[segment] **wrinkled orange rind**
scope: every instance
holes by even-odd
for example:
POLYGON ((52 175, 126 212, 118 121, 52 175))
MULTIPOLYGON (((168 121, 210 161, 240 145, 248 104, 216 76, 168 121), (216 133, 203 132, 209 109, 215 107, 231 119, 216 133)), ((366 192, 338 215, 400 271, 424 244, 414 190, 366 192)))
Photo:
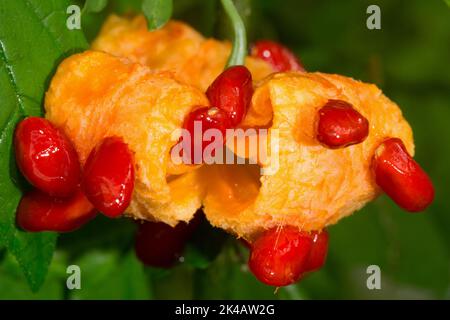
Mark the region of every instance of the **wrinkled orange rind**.
POLYGON ((185 115, 191 110, 192 105, 208 103, 205 95, 199 90, 191 86, 180 83, 174 79, 172 73, 152 71, 147 67, 100 52, 88 51, 81 54, 73 55, 62 62, 51 82, 45 101, 46 118, 63 130, 73 142, 83 165, 91 149, 105 137, 114 135, 122 137, 134 153, 136 173, 135 187, 131 204, 125 213, 136 218, 149 220, 153 219, 174 225, 179 221, 189 221, 201 204, 202 193, 201 186, 195 182, 197 173, 192 171, 171 177, 168 182, 167 167, 170 149, 177 140, 172 138, 172 133, 182 125, 185 115))
MULTIPOLYGON (((208 185, 205 199, 203 200, 205 213, 212 224, 248 238, 266 229, 283 225, 293 225, 305 230, 319 230, 358 210, 379 194, 371 169, 371 161, 375 149, 386 137, 397 137, 403 140, 409 152, 414 153, 412 131, 397 105, 384 96, 375 85, 367 84, 343 76, 318 73, 280 73, 269 77, 255 91, 249 113, 242 125, 246 127, 264 127, 270 124, 270 130, 278 130, 279 140, 279 170, 272 175, 255 176, 255 168, 250 166, 247 173, 235 173, 237 169, 230 166, 217 166, 212 171, 221 171, 216 175, 222 179, 219 184, 208 185), (363 143, 336 150, 328 149, 318 143, 315 137, 315 124, 318 111, 330 99, 340 99, 348 102, 369 120, 370 126, 369 136, 363 143), (248 189, 249 197, 241 201, 239 197, 248 189)), ((211 170, 207 166, 201 170, 211 170)))
MULTIPOLYGON (((213 39, 206 39, 191 27, 184 23, 171 20, 161 29, 154 31, 149 31, 145 17, 141 15, 129 18, 111 15, 104 24, 98 36, 92 44, 92 49, 106 52, 119 57, 126 57, 135 62, 146 65, 152 69, 172 71, 178 81, 193 85, 204 91, 223 70, 231 50, 231 44, 226 41, 220 41, 213 39)), ((264 61, 250 57, 246 57, 246 65, 250 70, 255 81, 260 80, 274 71, 271 66, 264 61)))

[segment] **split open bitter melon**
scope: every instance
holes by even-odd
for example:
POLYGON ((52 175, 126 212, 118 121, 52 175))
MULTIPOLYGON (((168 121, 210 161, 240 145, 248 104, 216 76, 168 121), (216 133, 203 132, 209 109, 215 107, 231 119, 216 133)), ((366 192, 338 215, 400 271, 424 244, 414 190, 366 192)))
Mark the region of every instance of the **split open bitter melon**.
POLYGON ((172 164, 170 150, 180 137, 172 134, 183 125, 183 120, 194 106, 210 104, 204 93, 209 85, 223 70, 231 48, 229 43, 205 38, 190 27, 180 22, 172 21, 160 30, 149 32, 144 17, 126 18, 111 16, 104 25, 91 50, 68 58, 58 67, 45 98, 46 118, 65 131, 74 144, 83 163, 93 147, 106 136, 117 135, 123 138, 135 155, 136 182, 132 201, 126 212, 129 217, 164 222, 174 226, 180 221, 189 221, 201 206, 211 224, 247 239, 252 239, 263 230, 282 225, 296 226, 304 230, 319 230, 354 212, 376 197, 380 191, 374 180, 370 164, 375 148, 387 137, 399 137, 411 155, 414 151, 412 131, 397 105, 384 96, 375 85, 363 83, 340 75, 302 72, 274 73, 270 65, 261 60, 248 57, 245 63, 253 75, 255 91, 246 117, 240 126, 244 128, 265 128, 278 131, 278 170, 271 175, 262 175, 261 170, 266 164, 220 164, 191 166, 172 164), (359 144, 336 150, 325 148, 315 138, 315 124, 317 112, 330 99, 339 99, 351 103, 356 110, 370 121, 369 137, 359 144))

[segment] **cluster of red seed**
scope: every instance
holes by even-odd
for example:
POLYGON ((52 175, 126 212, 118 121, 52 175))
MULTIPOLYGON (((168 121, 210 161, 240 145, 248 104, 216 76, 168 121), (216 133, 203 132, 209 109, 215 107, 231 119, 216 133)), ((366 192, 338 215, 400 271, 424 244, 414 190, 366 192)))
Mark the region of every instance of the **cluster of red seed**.
MULTIPOLYGON (((258 279, 267 284, 275 286, 284 286, 298 281, 305 273, 319 269, 325 262, 328 245, 328 236, 326 231, 306 233, 291 227, 268 230, 252 244, 249 267, 258 279)), ((434 187, 429 177, 419 165, 408 153, 402 141, 397 138, 388 138, 376 149, 373 159, 372 167, 377 185, 402 208, 411 212, 423 211, 430 205, 434 197, 434 187)), ((345 147, 363 142, 369 134, 369 121, 347 102, 339 100, 329 100, 318 112, 316 131, 316 138, 325 147, 333 149, 345 147)), ((302 66, 289 50, 271 42, 261 41, 254 48, 252 52, 270 63, 278 70, 286 71, 293 70, 304 70, 302 66)))
POLYGON ((66 232, 75 230, 95 216, 97 210, 110 217, 118 217, 129 206, 134 185, 134 173, 133 156, 127 145, 118 137, 108 137, 92 150, 82 171, 78 156, 71 142, 64 133, 45 119, 36 117, 29 117, 20 122, 16 128, 14 140, 16 161, 20 170, 25 177, 35 188, 23 196, 17 209, 17 223, 23 229, 29 231, 45 231, 66 232))
MULTIPOLYGON (((200 106, 194 107, 192 112, 187 115, 184 121, 183 128, 187 130, 191 137, 196 137, 194 128, 196 121, 200 123, 202 132, 211 129, 217 129, 225 138, 227 129, 234 128, 239 125, 246 115, 253 93, 252 77, 250 71, 244 66, 231 66, 221 73, 209 87, 206 93, 211 106, 200 106)), ((136 253, 142 262, 150 266, 163 267, 170 267, 176 262, 182 253, 185 242, 197 224, 198 216, 188 224, 180 223, 174 228, 163 223, 145 222, 140 225, 136 238, 135 247, 136 253)), ((268 41, 259 41, 252 48, 252 55, 268 62, 278 71, 298 70, 302 71, 303 67, 294 54, 284 47, 274 42, 268 41)), ((202 156, 203 151, 210 142, 197 143, 191 138, 189 144, 183 145, 183 149, 191 151, 189 159, 192 163, 202 163, 205 159, 195 159, 193 150, 196 146, 200 147, 202 156)), ((251 246, 257 249, 263 246, 251 246)))
MULTIPOLYGON (((261 235, 254 243, 248 245, 251 251, 249 261, 250 269, 260 281, 272 286, 284 286, 297 281, 307 272, 318 270, 324 264, 328 246, 328 234, 325 230, 311 233, 303 232, 293 227, 287 226, 283 228, 270 230, 261 235)), ((195 136, 194 129, 194 122, 200 120, 202 131, 213 128, 218 129, 224 137, 226 129, 238 126, 245 116, 250 103, 253 92, 251 72, 244 66, 234 66, 227 69, 219 75, 206 91, 211 107, 197 107, 186 117, 183 127, 188 130, 191 137, 195 136)), ((161 223, 144 223, 140 227, 136 240, 135 248, 138 257, 145 263, 152 266, 163 267, 172 266, 177 260, 181 253, 188 234, 187 229, 192 230, 189 224, 182 223, 173 228, 161 223)), ((256 43, 252 48, 252 55, 268 62, 276 71, 305 71, 300 62, 290 50, 274 42, 264 40, 256 43)), ((359 137, 357 133, 340 134, 346 145, 358 142, 359 137)), ((190 145, 184 146, 189 150, 193 150, 195 141, 191 140, 190 145)), ((202 155, 207 143, 197 144, 201 147, 202 155)), ((197 163, 192 154, 191 163, 197 163)), ((325 123, 330 116, 324 115, 325 123)), ((351 108, 348 114, 356 111, 351 108)))
MULTIPOLYGON (((209 87, 205 93, 208 98, 211 106, 198 106, 187 116, 182 127, 187 130, 192 138, 189 145, 183 145, 183 150, 190 151, 190 157, 191 163, 203 163, 205 159, 196 159, 194 150, 197 145, 201 145, 201 155, 203 155, 203 151, 210 142, 203 141, 202 137, 195 134, 195 122, 201 123, 201 131, 204 132, 209 129, 218 129, 222 137, 226 137, 226 130, 236 127, 242 121, 246 114, 253 92, 252 77, 250 71, 244 66, 231 66, 221 73, 209 87), (196 143, 195 139, 201 139, 201 144, 196 143)), ((225 143, 225 139, 223 139, 222 143, 225 143)))
MULTIPOLYGON (((195 134, 195 122, 199 122, 203 131, 210 129, 217 129, 222 135, 222 137, 226 137, 226 129, 234 128, 239 125, 246 115, 253 93, 252 76, 249 70, 244 66, 240 65, 230 67, 220 74, 209 87, 206 92, 208 98, 211 106, 197 106, 186 118, 184 122, 183 128, 189 132, 190 137, 199 138, 195 134)), ((253 45, 251 50, 252 56, 259 58, 267 62, 277 71, 304 71, 302 64, 291 51, 275 42, 267 40, 262 40, 257 42, 253 45)), ((205 159, 195 159, 193 150, 197 145, 201 146, 201 153, 203 156, 203 151, 210 142, 203 141, 196 143, 195 139, 190 139, 189 145, 184 145, 182 149, 190 151, 189 159, 191 163, 201 164, 205 159)))
MULTIPOLYGON (((92 150, 82 171, 74 148, 66 136, 45 119, 32 117, 20 122, 15 133, 15 149, 18 166, 25 177, 37 189, 23 196, 17 211, 17 221, 20 227, 29 231, 70 231, 79 227, 94 216, 97 210, 110 217, 118 217, 130 203, 134 184, 133 154, 120 137, 108 137, 92 150)), ((325 262, 328 246, 328 233, 324 230, 316 232, 305 232, 289 226, 267 230, 250 246, 249 268, 259 280, 269 285, 284 286, 298 281, 306 273, 319 269, 325 262)), ((408 153, 402 141, 396 138, 387 138, 375 151, 372 165, 376 182, 400 207, 412 212, 424 210, 434 199, 434 189, 431 181, 427 175, 408 153)), ((245 116, 253 94, 252 77, 246 66, 234 66, 227 69, 211 84, 206 93, 211 106, 198 106, 186 117, 183 126, 194 137, 194 121, 201 121, 202 130, 216 128, 225 136, 226 129, 238 126, 245 116)), ((140 224, 135 243, 136 255, 146 264, 159 267, 171 267, 181 254, 185 243, 196 227, 199 217, 189 224, 181 223, 174 228, 163 223, 147 222, 140 224)), ((318 111, 316 139, 324 146, 332 149, 345 147, 363 142, 369 134, 369 121, 348 103, 340 100, 330 100, 318 111)), ((272 41, 258 41, 252 48, 252 55, 269 62, 276 71, 304 71, 302 64, 290 50, 272 41)), ((187 149, 194 150, 194 140, 187 149)), ((191 162, 196 162, 192 153, 191 162)), ((202 153, 206 145, 202 144, 202 153)))
MULTIPOLYGON (((287 226, 266 231, 254 243, 249 245, 251 251, 249 261, 249 268, 259 280, 269 285, 284 286, 298 281, 305 273, 319 269, 324 264, 328 247, 328 235, 326 231, 307 233, 292 227, 287 226)), ((373 158, 373 168, 376 182, 399 206, 409 211, 422 211, 432 202, 434 195, 433 185, 426 174, 407 152, 401 140, 394 138, 385 140, 377 149, 373 158)), ((208 89, 207 94, 213 107, 198 109, 186 118, 185 126, 192 135, 193 120, 205 120, 204 127, 208 128, 215 127, 223 133, 226 128, 237 126, 244 117, 252 96, 251 75, 245 67, 237 66, 228 69, 220 75, 208 89), (211 109, 215 110, 213 114, 209 113, 211 109)), ((318 112, 316 130, 316 138, 324 146, 331 149, 342 148, 363 142, 369 134, 369 121, 346 101, 330 99, 318 112)), ((256 43, 252 48, 252 55, 268 62, 276 71, 305 71, 301 63, 290 50, 274 42, 264 40, 256 43)))
MULTIPOLYGON (((288 285, 299 281, 306 273, 318 270, 322 267, 325 262, 328 248, 328 234, 326 230, 318 232, 304 232, 292 226, 285 226, 266 231, 261 235, 250 246, 249 268, 258 280, 266 284, 279 287, 288 285)), ((273 41, 263 40, 255 43, 251 51, 252 55, 262 59, 269 63, 276 71, 284 72, 295 71, 305 71, 302 64, 290 50, 273 41)), ((332 115, 325 115, 320 119, 319 131, 324 133, 329 131, 327 127, 327 122, 332 123, 332 115)), ((324 139, 319 139, 322 143, 327 144, 329 140, 325 137, 324 139)), ((335 130, 339 130, 338 125, 334 124, 335 130)))

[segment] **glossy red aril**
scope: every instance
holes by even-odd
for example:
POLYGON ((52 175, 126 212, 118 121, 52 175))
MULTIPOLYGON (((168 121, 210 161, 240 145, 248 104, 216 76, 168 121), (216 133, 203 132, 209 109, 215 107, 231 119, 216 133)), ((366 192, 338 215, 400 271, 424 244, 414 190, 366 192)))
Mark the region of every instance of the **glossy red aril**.
POLYGON ((65 232, 74 231, 90 220, 96 215, 96 211, 91 203, 87 199, 79 188, 72 196, 64 198, 53 197, 38 190, 34 190, 24 195, 19 204, 16 217, 17 223, 22 229, 32 232, 46 231, 65 232))
POLYGON ((369 124, 367 119, 354 109, 352 105, 342 100, 330 100, 318 111, 317 136, 318 141, 329 148, 339 148, 363 142, 367 138, 369 131, 369 124))
POLYGON ((328 242, 329 238, 328 233, 325 229, 321 231, 314 231, 311 233, 313 241, 311 251, 304 269, 305 272, 309 272, 318 270, 325 264, 328 248, 328 242))
POLYGON ((200 222, 199 218, 195 217, 189 224, 182 222, 178 223, 177 226, 173 227, 161 222, 146 222, 140 223, 137 232, 135 242, 135 253, 141 262, 149 266, 164 268, 169 268, 177 263, 183 252, 186 242, 200 222))
POLYGON ((251 51, 251 56, 259 58, 269 63, 275 70, 279 72, 294 71, 305 71, 304 67, 298 58, 287 48, 276 42, 268 40, 261 40, 253 44, 251 51))
POLYGON ((91 152, 84 167, 83 188, 87 197, 97 209, 107 216, 114 217, 120 216, 130 204, 135 181, 134 164, 133 155, 127 145, 122 138, 113 136, 106 138, 97 145, 91 152))
POLYGON ((299 228, 287 226, 281 229, 275 228, 267 231, 260 236, 252 245, 249 261, 249 267, 253 274, 262 282, 266 284, 279 287, 291 284, 297 281, 302 277, 313 243, 312 236, 308 233, 299 231, 299 228))
POLYGON ((432 202, 434 198, 434 188, 431 179, 414 159, 410 156, 401 140, 397 138, 390 138, 381 143, 375 151, 372 163, 377 185, 392 199, 402 208, 411 212, 417 212, 425 210, 432 202))
POLYGON ((211 105, 224 111, 229 115, 230 121, 233 126, 237 126, 245 116, 253 94, 252 76, 249 70, 244 66, 240 65, 230 67, 221 73, 209 87, 206 92, 206 93, 211 105))
POLYGON ((57 128, 46 119, 37 117, 29 117, 20 122, 16 128, 14 138, 15 154, 17 163, 20 170, 28 181, 34 186, 44 192, 54 196, 66 197, 72 194, 76 189, 80 179, 80 166, 78 156, 72 144, 62 131, 57 128))
MULTIPOLYGON (((202 107, 193 110, 190 114, 188 114, 184 122, 183 127, 189 133, 190 139, 184 140, 182 137, 183 150, 188 153, 182 157, 191 163, 199 164, 204 162, 204 152, 206 147, 211 144, 214 146, 216 137, 212 137, 210 142, 205 135, 207 130, 212 129, 217 129, 220 134, 221 141, 220 145, 225 144, 226 133, 226 129, 231 127, 228 115, 220 109, 216 107, 202 107)), ((212 149, 211 155, 212 157, 216 154, 212 149)))

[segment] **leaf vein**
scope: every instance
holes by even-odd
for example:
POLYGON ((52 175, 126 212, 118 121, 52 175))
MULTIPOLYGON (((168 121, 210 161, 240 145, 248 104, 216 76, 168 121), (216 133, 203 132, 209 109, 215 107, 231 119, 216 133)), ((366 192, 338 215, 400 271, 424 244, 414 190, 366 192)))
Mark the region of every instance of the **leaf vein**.
MULTIPOLYGON (((12 86, 19 105, 19 106, 23 113, 25 113, 25 109, 23 101, 20 93, 18 89, 17 81, 14 75, 13 67, 9 60, 7 56, 5 43, 0 39, 0 59, 3 61, 8 78, 12 86)), ((3 127, 2 130, 2 134, 4 130, 4 128, 3 127)))
MULTIPOLYGON (((44 19, 39 15, 37 9, 33 6, 29 0, 25 0, 24 2, 26 6, 29 10, 34 16, 44 27, 43 29, 44 29, 60 52, 64 52, 61 42, 53 32, 51 32, 51 28, 48 25, 44 16, 44 19)), ((54 10, 53 14, 56 13, 54 10)))

